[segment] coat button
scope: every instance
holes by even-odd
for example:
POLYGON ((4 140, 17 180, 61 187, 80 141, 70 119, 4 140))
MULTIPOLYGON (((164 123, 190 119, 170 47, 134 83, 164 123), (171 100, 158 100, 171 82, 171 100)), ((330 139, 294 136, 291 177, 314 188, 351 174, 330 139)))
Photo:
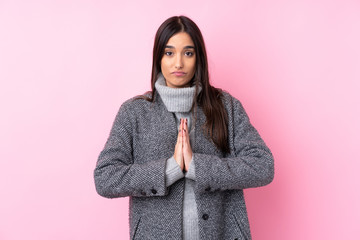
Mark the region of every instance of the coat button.
POLYGON ((236 240, 238 240, 238 238, 233 239, 236 240))
POLYGON ((146 194, 147 193, 143 191, 139 192, 141 193, 141 195, 145 196, 146 194))
POLYGON ((208 214, 203 214, 202 218, 205 220, 208 220, 209 216, 208 214))
POLYGON ((153 189, 150 191, 154 194, 158 193, 157 192, 155 189, 153 189))
POLYGON ((210 186, 209 188, 208 186, 205 190, 206 192, 207 190, 207 192, 211 190, 210 186))

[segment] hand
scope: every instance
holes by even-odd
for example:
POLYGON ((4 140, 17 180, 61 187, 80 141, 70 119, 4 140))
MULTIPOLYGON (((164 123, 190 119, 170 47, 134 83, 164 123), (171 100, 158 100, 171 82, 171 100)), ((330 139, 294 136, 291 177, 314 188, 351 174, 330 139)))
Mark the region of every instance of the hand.
POLYGON ((177 141, 175 148, 174 155, 174 157, 176 161, 179 165, 182 170, 184 170, 184 168, 187 172, 190 165, 192 157, 192 151, 189 138, 188 128, 187 123, 187 119, 180 119, 180 123, 177 141))
POLYGON ((178 133, 177 141, 175 146, 174 157, 176 161, 182 170, 184 169, 184 161, 182 151, 183 134, 182 125, 182 119, 179 120, 181 121, 178 133))
POLYGON ((187 120, 186 118, 183 122, 183 135, 182 140, 183 140, 182 144, 183 148, 183 156, 185 168, 186 171, 188 171, 192 158, 193 153, 191 148, 189 134, 187 120))

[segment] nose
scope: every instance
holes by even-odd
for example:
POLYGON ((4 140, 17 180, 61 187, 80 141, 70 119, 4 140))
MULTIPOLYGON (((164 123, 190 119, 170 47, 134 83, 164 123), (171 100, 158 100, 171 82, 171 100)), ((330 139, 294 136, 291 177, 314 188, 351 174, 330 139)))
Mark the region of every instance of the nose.
POLYGON ((175 61, 175 67, 176 69, 180 69, 183 68, 183 58, 182 54, 178 54, 175 61))

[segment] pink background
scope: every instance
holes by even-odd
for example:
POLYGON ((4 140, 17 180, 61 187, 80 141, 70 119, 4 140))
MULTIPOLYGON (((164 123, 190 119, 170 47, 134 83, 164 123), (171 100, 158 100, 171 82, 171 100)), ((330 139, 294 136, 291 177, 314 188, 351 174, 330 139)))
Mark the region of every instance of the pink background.
POLYGON ((103 147, 118 109, 123 101, 149 89, 152 47, 155 31, 164 20, 173 15, 185 14, 193 19, 203 32, 207 47, 213 85, 225 89, 241 100, 254 124, 274 154, 276 170, 274 182, 267 187, 245 190, 253 239, 287 240, 322 239, 359 239, 360 233, 360 160, 359 155, 360 139, 360 4, 359 0, 235 1, 87 1, 83 0, 51 1, 1 0, 0 5, 0 170, 0 240, 128 239, 128 198, 109 200, 97 195, 94 188, 93 171, 98 155, 103 147))

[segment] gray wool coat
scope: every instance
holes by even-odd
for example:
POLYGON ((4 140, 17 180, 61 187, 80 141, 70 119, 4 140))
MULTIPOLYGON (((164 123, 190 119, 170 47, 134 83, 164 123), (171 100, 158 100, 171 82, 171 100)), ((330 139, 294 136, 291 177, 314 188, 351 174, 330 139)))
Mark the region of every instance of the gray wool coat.
MULTIPOLYGON (((153 239, 182 240, 182 206, 185 180, 181 179, 166 188, 165 177, 165 161, 174 154, 174 149, 177 138, 177 129, 175 115, 167 110, 159 95, 156 92, 154 103, 141 99, 131 99, 122 104, 114 122, 109 136, 104 148, 100 153, 94 173, 96 189, 100 195, 109 198, 124 197, 129 196, 129 207, 130 239, 153 239)), ((274 172, 274 164, 272 154, 256 130, 251 124, 248 117, 239 101, 227 93, 223 91, 223 102, 228 114, 228 127, 230 154, 221 153, 201 129, 207 118, 199 106, 196 111, 195 134, 195 140, 192 147, 196 178, 195 183, 195 192, 199 225, 200 238, 205 240, 220 240, 251 239, 251 235, 244 198, 243 189, 267 185, 273 180, 274 172)))

